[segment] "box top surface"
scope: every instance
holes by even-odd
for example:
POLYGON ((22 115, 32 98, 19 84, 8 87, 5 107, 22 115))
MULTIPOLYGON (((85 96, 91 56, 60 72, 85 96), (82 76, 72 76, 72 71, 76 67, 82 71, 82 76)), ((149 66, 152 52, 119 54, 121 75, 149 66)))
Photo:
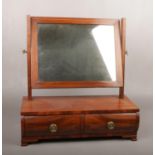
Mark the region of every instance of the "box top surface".
POLYGON ((21 111, 21 115, 28 116, 50 115, 61 114, 82 114, 101 113, 131 113, 138 112, 139 108, 130 100, 126 96, 122 99, 121 99, 117 96, 74 96, 70 97, 66 96, 61 97, 59 96, 54 97, 44 96, 36 96, 38 97, 33 97, 32 100, 28 100, 28 98, 27 97, 23 97, 21 111))

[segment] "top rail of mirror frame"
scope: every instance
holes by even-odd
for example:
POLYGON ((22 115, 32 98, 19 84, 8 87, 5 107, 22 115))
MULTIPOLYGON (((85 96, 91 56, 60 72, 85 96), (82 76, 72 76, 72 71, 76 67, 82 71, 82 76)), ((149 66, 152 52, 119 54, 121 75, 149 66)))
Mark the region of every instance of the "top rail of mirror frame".
POLYGON ((76 18, 60 17, 36 17, 30 16, 30 17, 32 20, 32 22, 41 23, 47 23, 45 24, 52 23, 56 23, 71 24, 99 24, 110 25, 114 25, 120 21, 117 19, 109 19, 103 18, 105 19, 101 18, 76 18))

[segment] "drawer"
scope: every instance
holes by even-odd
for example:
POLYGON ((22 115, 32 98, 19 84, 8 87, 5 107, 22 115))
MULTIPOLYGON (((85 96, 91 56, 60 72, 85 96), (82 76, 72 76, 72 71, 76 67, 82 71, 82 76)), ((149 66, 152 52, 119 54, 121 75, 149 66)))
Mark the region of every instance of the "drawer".
POLYGON ((44 136, 61 135, 76 134, 80 133, 80 115, 55 115, 53 116, 30 116, 24 117, 25 130, 24 132, 25 136, 44 136))
POLYGON ((134 114, 89 114, 85 116, 85 133, 98 134, 110 134, 125 133, 134 133, 136 132, 138 128, 139 120, 138 116, 135 112, 134 114))

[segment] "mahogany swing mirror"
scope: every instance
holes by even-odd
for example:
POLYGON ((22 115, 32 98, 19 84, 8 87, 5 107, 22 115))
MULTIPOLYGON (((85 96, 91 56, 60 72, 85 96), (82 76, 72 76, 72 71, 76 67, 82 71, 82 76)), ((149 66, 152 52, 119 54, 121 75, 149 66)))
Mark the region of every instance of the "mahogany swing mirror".
POLYGON ((48 140, 72 138, 117 137, 128 138, 132 140, 136 140, 139 123, 139 110, 135 104, 124 95, 124 76, 125 54, 125 19, 120 20, 116 19, 99 19, 77 18, 63 18, 41 17, 32 17, 28 16, 27 46, 28 78, 28 96, 23 97, 21 109, 21 129, 22 133, 21 142, 22 147, 30 143, 42 140, 48 140), (32 96, 32 89, 55 88, 93 88, 96 87, 103 87, 119 88, 119 95, 95 96, 32 96))

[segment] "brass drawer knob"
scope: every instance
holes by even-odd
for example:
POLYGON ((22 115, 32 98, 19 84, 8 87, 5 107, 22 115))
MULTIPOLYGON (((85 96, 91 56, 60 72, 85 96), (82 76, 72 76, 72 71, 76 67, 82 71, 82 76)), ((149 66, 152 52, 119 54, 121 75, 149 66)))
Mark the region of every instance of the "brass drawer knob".
POLYGON ((111 130, 115 129, 115 123, 113 121, 109 121, 108 123, 107 121, 107 127, 110 131, 111 130))
POLYGON ((52 123, 49 127, 49 131, 52 133, 57 132, 58 127, 57 126, 56 124, 52 123))

